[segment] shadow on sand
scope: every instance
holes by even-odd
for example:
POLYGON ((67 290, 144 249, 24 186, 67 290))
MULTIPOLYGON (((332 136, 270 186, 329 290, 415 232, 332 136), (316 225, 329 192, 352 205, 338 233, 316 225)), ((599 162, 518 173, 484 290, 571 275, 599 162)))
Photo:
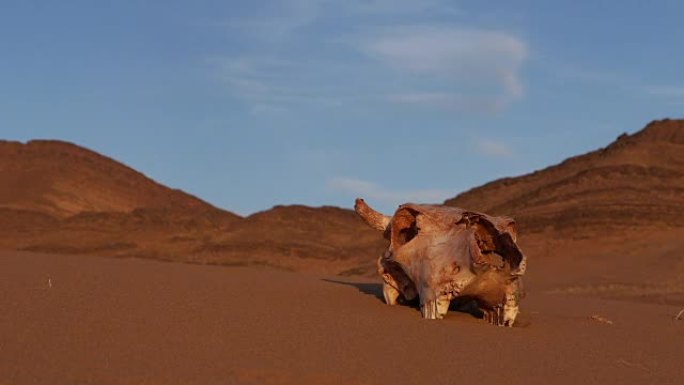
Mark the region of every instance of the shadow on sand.
POLYGON ((371 295, 380 301, 384 303, 384 298, 382 289, 382 285, 379 283, 367 283, 349 282, 340 280, 328 279, 322 279, 322 281, 343 285, 354 287, 360 292, 367 295, 371 295))
MULTIPOLYGON (((353 282, 331 279, 322 279, 322 281, 337 284, 349 286, 356 288, 358 291, 364 294, 373 296, 378 300, 384 304, 385 302, 381 283, 365 283, 353 282)), ((484 314, 478 307, 476 302, 470 298, 465 297, 463 298, 457 298, 451 301, 449 308, 450 311, 454 311, 469 314, 475 318, 482 319, 484 314)), ((418 309, 420 308, 418 299, 411 301, 404 301, 400 298, 399 300, 400 304, 418 309)))
MULTIPOLYGON (((378 300, 384 304, 385 302, 382 285, 381 283, 367 283, 349 282, 340 280, 328 279, 322 279, 323 281, 338 284, 355 287, 361 293, 374 296, 378 300)), ((401 305, 411 307, 415 309, 420 309, 419 300, 417 299, 409 301, 406 300, 402 297, 398 298, 398 303, 401 305)))

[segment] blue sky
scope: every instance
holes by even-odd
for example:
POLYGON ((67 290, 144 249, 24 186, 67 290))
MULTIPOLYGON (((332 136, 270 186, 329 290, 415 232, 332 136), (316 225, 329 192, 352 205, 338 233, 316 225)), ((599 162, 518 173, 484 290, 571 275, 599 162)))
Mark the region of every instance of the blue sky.
POLYGON ((684 28, 681 24, 684 3, 677 1, 410 1, 406 0, 186 1, 0 1, 0 138, 25 141, 36 137, 69 140, 115 158, 162 183, 190 192, 216 205, 244 215, 280 204, 352 206, 355 195, 388 212, 404 201, 438 202, 493 179, 530 172, 609 143, 622 132, 634 132, 652 119, 682 117, 684 108, 684 28))

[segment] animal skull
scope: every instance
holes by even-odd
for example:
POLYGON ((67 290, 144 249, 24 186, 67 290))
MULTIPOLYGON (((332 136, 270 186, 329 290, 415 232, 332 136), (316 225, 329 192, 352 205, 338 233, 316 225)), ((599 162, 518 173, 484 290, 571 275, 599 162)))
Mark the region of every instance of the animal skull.
POLYGON ((400 298, 409 300, 419 297, 422 317, 428 319, 441 319, 447 313, 451 300, 457 297, 473 298, 484 315, 484 319, 493 324, 503 326, 512 326, 519 312, 518 307, 523 291, 521 278, 526 268, 526 258, 516 244, 515 220, 507 217, 497 217, 447 206, 409 204, 402 204, 391 218, 372 209, 361 199, 356 199, 355 209, 358 215, 373 228, 383 231, 390 244, 378 261, 378 272, 383 280, 383 294, 387 304, 395 305, 400 298))

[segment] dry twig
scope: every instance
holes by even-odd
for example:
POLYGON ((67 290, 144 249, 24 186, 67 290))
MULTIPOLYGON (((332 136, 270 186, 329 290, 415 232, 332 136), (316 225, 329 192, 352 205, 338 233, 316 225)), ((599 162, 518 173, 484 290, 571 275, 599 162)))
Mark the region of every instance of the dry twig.
POLYGON ((675 318, 677 320, 684 320, 684 316, 683 318, 684 313, 684 309, 682 309, 675 318))

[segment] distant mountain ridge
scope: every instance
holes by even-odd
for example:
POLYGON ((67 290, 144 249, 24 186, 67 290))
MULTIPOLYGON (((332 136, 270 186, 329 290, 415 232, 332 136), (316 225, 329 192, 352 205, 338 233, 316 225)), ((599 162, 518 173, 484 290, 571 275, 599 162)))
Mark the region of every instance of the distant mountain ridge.
MULTIPOLYGON (((40 140, 26 143, 0 141, 0 248, 43 252, 148 258, 195 263, 239 266, 260 265, 289 270, 348 275, 375 275, 375 261, 386 245, 378 232, 369 228, 350 210, 333 207, 280 206, 242 218, 181 191, 168 188, 115 160, 67 142, 40 140)), ((462 193, 444 203, 487 213, 512 215, 518 223, 523 248, 535 258, 553 258, 574 253, 581 256, 629 255, 636 262, 644 250, 652 250, 653 242, 658 242, 661 258, 669 264, 679 263, 672 251, 680 247, 673 239, 684 239, 684 120, 665 120, 653 122, 635 134, 621 136, 607 147, 565 160, 559 164, 519 177, 500 179, 462 193), (617 241, 610 245, 602 241, 612 236, 617 241)))
MULTIPOLYGON (((85 212, 128 212, 138 209, 170 210, 175 211, 189 210, 212 211, 217 209, 211 205, 193 196, 178 190, 171 189, 156 182, 139 172, 112 159, 68 142, 53 140, 34 140, 27 143, 0 141, 0 171, 3 183, 0 189, 0 208, 33 211, 61 218, 85 212)), ((228 217, 239 218, 235 214, 220 210, 228 217)))
POLYGON ((446 205, 466 207, 491 213, 513 215, 520 224, 522 232, 533 233, 545 231, 575 232, 589 233, 609 227, 648 227, 669 226, 684 227, 684 121, 667 119, 651 122, 642 130, 631 135, 623 134, 607 147, 565 160, 559 164, 523 176, 500 179, 470 190, 446 201, 446 205))
POLYGON ((32 251, 138 257, 190 262, 235 265, 265 265, 283 269, 321 271, 337 274, 365 273, 371 271, 382 246, 382 239, 358 219, 353 211, 330 207, 281 206, 243 218, 214 206, 180 190, 171 189, 112 159, 71 143, 54 140, 34 140, 27 143, 0 141, 0 247, 32 251))

